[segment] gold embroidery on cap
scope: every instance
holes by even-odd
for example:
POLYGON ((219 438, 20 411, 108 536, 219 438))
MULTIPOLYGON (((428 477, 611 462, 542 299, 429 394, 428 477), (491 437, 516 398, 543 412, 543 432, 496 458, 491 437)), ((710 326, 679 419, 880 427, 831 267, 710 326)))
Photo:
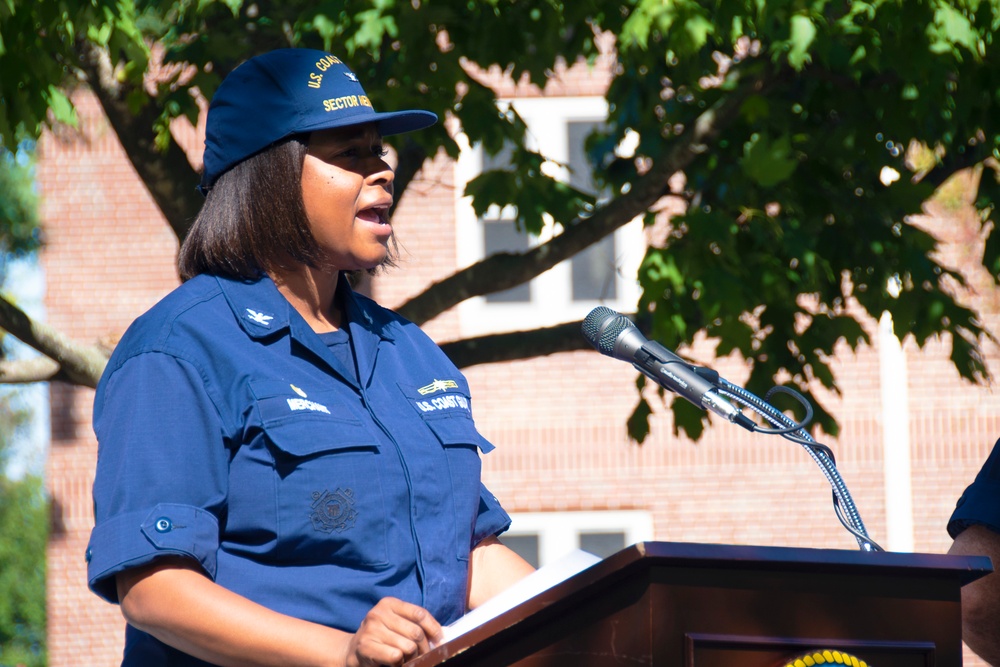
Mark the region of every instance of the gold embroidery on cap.
POLYGON ((372 104, 366 95, 349 95, 340 97, 327 99, 323 101, 324 110, 328 112, 340 110, 353 107, 364 106, 371 108, 372 104))
MULTIPOLYGON (((338 64, 342 64, 342 61, 331 55, 326 55, 315 63, 316 70, 320 72, 324 72, 332 66, 338 64)), ((313 72, 309 74, 309 80, 307 84, 310 88, 319 89, 324 75, 313 72)))

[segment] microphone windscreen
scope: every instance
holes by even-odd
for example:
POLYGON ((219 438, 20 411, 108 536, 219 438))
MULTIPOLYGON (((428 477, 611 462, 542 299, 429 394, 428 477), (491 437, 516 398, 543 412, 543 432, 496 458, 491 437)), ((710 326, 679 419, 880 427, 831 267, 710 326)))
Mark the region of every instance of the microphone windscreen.
POLYGON ((625 316, 607 307, 600 306, 593 309, 584 320, 582 324, 583 334, 594 347, 603 354, 614 357, 616 340, 621 333, 633 325, 625 316))

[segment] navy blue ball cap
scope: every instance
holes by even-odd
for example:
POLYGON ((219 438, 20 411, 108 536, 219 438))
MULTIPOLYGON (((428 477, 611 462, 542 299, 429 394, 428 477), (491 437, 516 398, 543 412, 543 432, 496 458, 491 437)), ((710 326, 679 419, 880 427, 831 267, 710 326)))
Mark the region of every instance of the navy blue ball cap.
POLYGON ((222 173, 280 140, 294 135, 320 130, 374 123, 383 137, 426 128, 437 122, 437 116, 432 112, 420 110, 376 112, 357 77, 339 58, 320 50, 287 48, 259 55, 241 64, 224 79, 213 97, 208 110, 201 191, 206 193, 222 173))

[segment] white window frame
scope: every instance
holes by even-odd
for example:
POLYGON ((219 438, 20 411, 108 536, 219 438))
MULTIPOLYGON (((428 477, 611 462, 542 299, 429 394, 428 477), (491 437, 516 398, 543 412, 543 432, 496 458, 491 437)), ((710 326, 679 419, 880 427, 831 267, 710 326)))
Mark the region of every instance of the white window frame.
POLYGON ((505 536, 539 536, 539 567, 554 562, 579 546, 580 533, 597 533, 606 532, 625 533, 625 547, 654 539, 653 520, 650 512, 637 510, 611 510, 607 511, 545 512, 522 512, 510 514, 512 521, 511 528, 500 536, 501 541, 505 536))
MULTIPOLYGON (((473 297, 459 305, 461 335, 466 336, 544 326, 582 319, 596 306, 603 305, 616 310, 629 312, 635 309, 640 294, 637 281, 638 269, 645 251, 641 216, 615 231, 617 274, 614 299, 573 301, 571 263, 565 261, 535 278, 531 284, 531 298, 529 302, 509 303, 488 302, 485 297, 473 297)), ((569 174, 563 165, 568 164, 567 126, 570 121, 601 122, 607 118, 608 109, 604 97, 582 97, 519 98, 501 101, 515 109, 528 126, 527 146, 550 159, 543 168, 551 176, 567 182, 569 174)), ((456 165, 456 238, 458 264, 463 268, 483 259, 484 249, 484 225, 477 217, 468 197, 461 196, 468 182, 480 173, 483 162, 481 147, 470 145, 463 133, 456 137, 462 150, 456 165)), ((548 224, 539 237, 529 237, 529 248, 551 239, 552 226, 548 224)), ((488 217, 498 217, 499 211, 492 211, 488 217)))

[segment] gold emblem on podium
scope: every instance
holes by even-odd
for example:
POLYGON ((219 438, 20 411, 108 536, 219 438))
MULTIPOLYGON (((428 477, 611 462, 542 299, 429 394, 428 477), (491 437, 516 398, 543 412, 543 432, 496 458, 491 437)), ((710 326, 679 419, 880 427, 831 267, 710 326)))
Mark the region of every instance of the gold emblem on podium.
POLYGON ((797 657, 785 663, 784 667, 812 667, 815 665, 843 665, 851 667, 870 667, 866 662, 844 652, 833 650, 818 650, 797 657))

